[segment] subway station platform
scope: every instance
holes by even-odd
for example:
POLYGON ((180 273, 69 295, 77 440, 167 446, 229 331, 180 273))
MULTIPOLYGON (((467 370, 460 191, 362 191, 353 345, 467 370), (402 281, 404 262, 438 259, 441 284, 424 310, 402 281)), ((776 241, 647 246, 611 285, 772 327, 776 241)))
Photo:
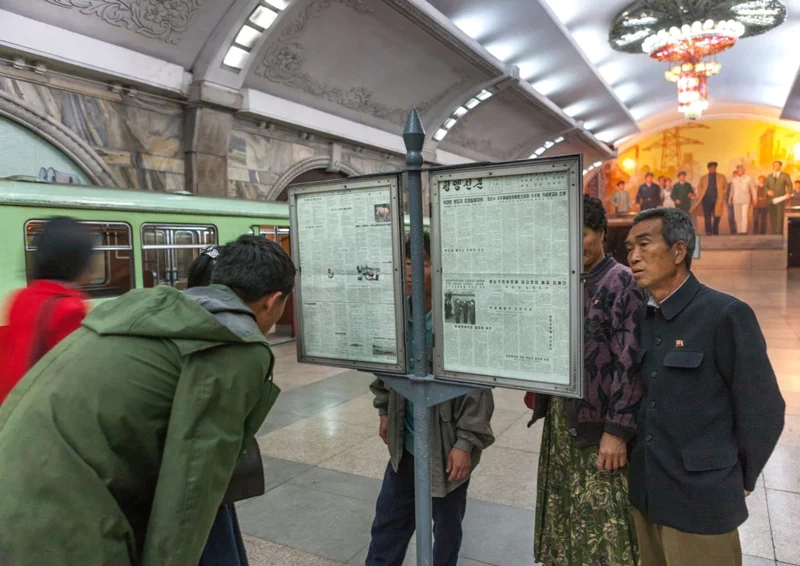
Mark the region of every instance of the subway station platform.
MULTIPOLYGON (((275 379, 284 392, 258 434, 265 467, 267 494, 237 506, 252 566, 281 565, 333 566, 339 564, 365 564, 375 504, 389 455, 377 433, 378 419, 368 387, 372 375, 296 363, 295 344, 283 344, 274 348, 277 356, 275 379)), ((774 272, 702 270, 696 273, 702 282, 748 302, 757 313, 787 406, 785 431, 754 493, 748 499, 750 518, 740 530, 745 566, 800 565, 800 402, 800 271, 774 272)), ((460 565, 533 565, 532 557, 537 468, 542 425, 526 428, 530 414, 523 404, 521 392, 498 389, 494 391, 496 408, 492 423, 497 442, 485 452, 470 485, 460 565)), ((413 540, 405 564, 416 563, 413 540)))

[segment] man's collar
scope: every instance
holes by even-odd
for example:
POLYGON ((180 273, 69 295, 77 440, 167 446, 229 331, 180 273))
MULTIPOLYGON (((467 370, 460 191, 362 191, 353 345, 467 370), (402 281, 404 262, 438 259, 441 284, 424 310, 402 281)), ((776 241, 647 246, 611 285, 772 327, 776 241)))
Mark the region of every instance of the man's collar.
POLYGON ((656 304, 651 295, 647 306, 660 309, 665 319, 671 320, 681 312, 689 303, 701 288, 701 284, 691 272, 686 280, 671 294, 659 304, 656 304))

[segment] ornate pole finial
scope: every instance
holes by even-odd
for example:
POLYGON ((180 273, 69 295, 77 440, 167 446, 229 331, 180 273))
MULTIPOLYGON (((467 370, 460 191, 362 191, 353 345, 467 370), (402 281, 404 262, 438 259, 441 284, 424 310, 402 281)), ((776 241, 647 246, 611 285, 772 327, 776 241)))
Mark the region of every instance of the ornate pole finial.
POLYGON ((424 161, 422 154, 425 138, 425 133, 424 128, 416 107, 412 107, 409 113, 403 134, 404 143, 407 151, 406 164, 409 168, 421 168, 424 161))

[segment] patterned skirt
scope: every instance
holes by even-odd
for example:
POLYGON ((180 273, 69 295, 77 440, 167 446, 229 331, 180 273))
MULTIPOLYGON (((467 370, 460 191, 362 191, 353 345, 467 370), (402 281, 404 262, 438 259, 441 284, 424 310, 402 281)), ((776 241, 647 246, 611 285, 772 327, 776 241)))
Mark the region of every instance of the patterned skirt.
POLYGON ((627 469, 610 472, 599 472, 596 468, 599 446, 577 448, 569 431, 563 399, 554 397, 551 401, 545 423, 538 472, 534 557, 545 566, 637 566, 639 559, 634 523, 628 497, 627 469))

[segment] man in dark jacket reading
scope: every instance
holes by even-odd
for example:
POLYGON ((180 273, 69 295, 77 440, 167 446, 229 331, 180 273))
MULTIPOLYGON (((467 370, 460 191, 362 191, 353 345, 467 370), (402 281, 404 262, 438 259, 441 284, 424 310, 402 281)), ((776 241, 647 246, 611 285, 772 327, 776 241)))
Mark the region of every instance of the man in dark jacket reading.
POLYGON ((743 561, 737 528, 748 518, 745 497, 755 489, 757 479, 775 446, 783 428, 785 405, 767 354, 765 340, 752 309, 741 301, 702 285, 690 271, 696 236, 687 213, 679 209, 661 209, 639 213, 627 239, 628 259, 636 285, 650 292, 649 303, 639 311, 641 373, 645 389, 638 415, 638 443, 630 458, 629 490, 643 565, 654 566, 740 566, 743 561))

